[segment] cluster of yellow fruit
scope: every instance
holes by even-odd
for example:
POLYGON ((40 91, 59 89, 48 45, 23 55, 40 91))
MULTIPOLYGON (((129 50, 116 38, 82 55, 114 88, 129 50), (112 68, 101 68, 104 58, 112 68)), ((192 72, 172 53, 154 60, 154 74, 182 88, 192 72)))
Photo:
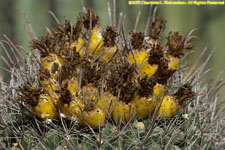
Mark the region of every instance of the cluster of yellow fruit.
POLYGON ((181 108, 181 103, 192 98, 194 94, 191 90, 191 86, 186 84, 179 88, 175 94, 171 95, 167 94, 167 80, 172 76, 179 66, 180 58, 184 49, 192 48, 190 43, 185 43, 183 38, 176 33, 171 32, 168 37, 168 43, 164 47, 160 45, 160 35, 165 25, 165 21, 161 18, 156 18, 150 29, 149 35, 146 38, 143 33, 138 33, 130 32, 129 37, 130 41, 123 41, 119 33, 112 27, 107 27, 105 31, 101 28, 99 18, 92 9, 88 9, 86 13, 82 13, 77 19, 77 23, 73 26, 67 19, 65 25, 59 25, 46 36, 32 42, 33 49, 38 49, 41 55, 41 63, 39 82, 39 87, 27 84, 19 89, 21 95, 20 100, 25 101, 35 113, 39 117, 44 120, 49 119, 58 119, 61 114, 79 122, 94 127, 102 126, 111 119, 116 123, 120 122, 124 123, 136 118, 143 119, 153 115, 158 119, 170 118, 177 114, 181 108), (81 34, 83 26, 88 31, 84 34, 81 34), (182 94, 186 94, 185 99, 180 99, 182 94))

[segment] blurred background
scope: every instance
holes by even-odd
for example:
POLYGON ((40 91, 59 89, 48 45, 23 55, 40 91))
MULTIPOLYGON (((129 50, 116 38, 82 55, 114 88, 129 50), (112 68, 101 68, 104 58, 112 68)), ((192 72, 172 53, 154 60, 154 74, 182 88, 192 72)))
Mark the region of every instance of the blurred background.
MULTIPOLYGON (((169 31, 173 29, 181 34, 181 35, 186 36, 191 29, 198 28, 198 31, 193 33, 200 38, 198 39, 193 39, 195 53, 193 53, 189 59, 192 60, 196 58, 204 47, 208 47, 207 54, 215 46, 217 47, 213 56, 208 65, 208 68, 213 68, 213 71, 208 74, 207 78, 214 78, 225 66, 225 18, 225 6, 202 6, 188 5, 186 6, 168 5, 166 6, 160 6, 158 10, 158 14, 167 20, 167 25, 163 36, 166 37, 169 31)), ((37 36, 40 37, 46 34, 43 24, 47 25, 50 29, 54 27, 56 23, 52 17, 47 13, 48 9, 55 13, 60 22, 64 24, 65 17, 68 17, 72 23, 75 23, 77 17, 81 11, 81 4, 80 0, 0 0, 0 39, 5 40, 2 34, 7 34, 14 43, 22 46, 27 49, 29 49, 29 44, 30 38, 23 27, 26 25, 26 20, 22 12, 24 11, 29 19, 37 36)), ((135 20, 138 12, 141 11, 140 21, 139 23, 138 30, 143 32, 146 24, 148 14, 149 6, 145 5, 128 5, 128 0, 117 0, 117 18, 119 18, 119 13, 122 12, 125 17, 124 25, 128 31, 134 27, 135 20)), ((103 27, 106 27, 109 22, 107 7, 107 0, 84 0, 84 5, 90 8, 94 8, 101 19, 101 23, 103 27)), ((1 71, 1 76, 7 79, 7 75, 1 71)), ((1 46, 1 55, 4 56, 2 48, 1 46)), ((5 65, 1 59, 1 66, 5 65)), ((112 0, 109 0, 111 4, 111 10, 112 8, 112 0)))

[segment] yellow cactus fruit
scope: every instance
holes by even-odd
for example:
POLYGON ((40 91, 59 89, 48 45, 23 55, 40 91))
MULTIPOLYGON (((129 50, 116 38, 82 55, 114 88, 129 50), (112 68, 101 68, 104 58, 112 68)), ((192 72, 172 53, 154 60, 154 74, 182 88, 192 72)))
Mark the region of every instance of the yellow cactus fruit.
MULTIPOLYGON (((162 100, 161 107, 160 107, 157 115, 157 119, 161 120, 162 119, 170 118, 177 114, 181 108, 181 107, 178 103, 173 96, 166 95, 162 98, 160 99, 162 100)), ((159 102, 158 106, 158 108, 160 104, 159 102)))
POLYGON ((107 116, 111 116, 109 115, 111 114, 116 101, 116 97, 111 94, 107 92, 106 92, 102 94, 99 99, 96 105, 101 109, 102 109, 107 116))
POLYGON ((134 56, 134 57, 133 56, 131 52, 129 52, 128 57, 129 61, 133 64, 135 64, 135 60, 134 59, 135 56, 138 69, 140 69, 140 74, 143 76, 151 77, 157 70, 158 69, 158 65, 150 65, 148 62, 148 58, 149 60, 147 52, 143 49, 139 51, 136 50, 132 52, 134 52, 134 56))
POLYGON ((164 89, 165 90, 163 85, 157 83, 153 88, 154 97, 155 96, 159 98, 163 97, 164 93, 164 89))
POLYGON ((33 109, 36 115, 42 119, 44 120, 49 119, 56 119, 58 118, 58 114, 56 109, 52 101, 50 96, 47 94, 41 94, 39 98, 39 102, 38 102, 37 106, 34 106, 33 109))
POLYGON ((140 71, 140 74, 143 76, 151 77, 157 70, 158 69, 158 65, 151 65, 146 62, 146 63, 143 64, 140 71))
POLYGON ((57 77, 60 71, 61 67, 63 63, 63 61, 61 57, 55 54, 49 54, 49 55, 43 58, 41 58, 41 62, 44 68, 48 70, 51 76, 55 78, 57 77))
POLYGON ((97 25, 93 28, 90 41, 89 50, 90 55, 92 52, 93 54, 94 49, 95 50, 94 55, 98 54, 101 49, 102 46, 104 42, 103 43, 102 30, 101 26, 97 25))
POLYGON ((63 80, 62 85, 61 83, 61 87, 68 89, 72 95, 76 95, 77 93, 77 92, 79 85, 78 81, 76 77, 72 77, 71 79, 67 80, 63 80))
POLYGON ((121 101, 117 101, 115 105, 112 113, 112 117, 115 122, 118 123, 121 121, 122 123, 126 123, 127 122, 131 119, 134 119, 136 115, 136 107, 134 102, 133 101, 128 103, 127 105, 125 102, 121 101))
POLYGON ((100 127, 104 125, 105 121, 105 115, 104 110, 103 112, 100 108, 96 107, 95 108, 90 110, 86 110, 83 112, 84 118, 87 124, 91 126, 93 128, 99 127, 100 125, 100 127))
POLYGON ((145 128, 145 126, 143 122, 137 122, 135 125, 136 128, 140 130, 144 130, 145 128))
POLYGON ((76 50, 75 51, 79 53, 81 57, 84 56, 85 52, 84 45, 85 47, 85 42, 80 36, 77 41, 71 43, 70 50, 71 50, 70 53, 70 55, 72 51, 76 46, 76 50))
POLYGON ((88 84, 82 87, 82 99, 84 102, 85 103, 95 102, 98 98, 99 94, 98 88, 94 87, 94 85, 92 84, 88 84))
MULTIPOLYGON (((111 47, 104 47, 103 52, 101 55, 100 60, 100 61, 104 63, 108 63, 112 57, 115 53, 117 49, 117 47, 115 46, 111 47)), ((113 57, 112 62, 116 63, 115 62, 115 58, 117 56, 114 56, 114 59, 113 57)))
POLYGON ((63 101, 61 98, 58 103, 59 104, 57 104, 60 109, 62 112, 64 114, 70 117, 74 120, 81 119, 82 115, 82 111, 84 107, 84 105, 79 98, 78 98, 73 95, 70 96, 72 96, 68 103, 63 101))
POLYGON ((169 56, 168 59, 168 69, 170 70, 174 70, 178 68, 180 60, 178 57, 169 56))
POLYGON ((133 50, 134 55, 134 57, 133 57, 133 56, 131 52, 129 52, 128 57, 129 61, 133 64, 135 64, 135 60, 136 60, 137 65, 139 68, 142 63, 143 63, 143 64, 148 61, 148 56, 147 52, 143 49, 139 51, 137 50, 133 50), (136 57, 135 58, 135 59, 133 58, 136 57))
POLYGON ((137 114, 137 118, 139 119, 143 119, 147 117, 150 113, 152 113, 156 105, 156 101, 151 97, 147 98, 148 97, 142 97, 138 95, 135 95, 134 100, 136 108, 137 114))

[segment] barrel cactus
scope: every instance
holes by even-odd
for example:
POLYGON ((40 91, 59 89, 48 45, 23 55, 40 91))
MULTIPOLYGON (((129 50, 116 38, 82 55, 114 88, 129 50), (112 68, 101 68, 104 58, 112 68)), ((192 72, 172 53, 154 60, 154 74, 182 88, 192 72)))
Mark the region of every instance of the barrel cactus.
MULTIPOLYGON (((8 148, 17 149, 200 149, 218 149, 223 147, 224 141, 224 111, 218 98, 218 92, 222 89, 224 84, 220 78, 221 73, 210 85, 203 82, 202 78, 208 70, 205 69, 208 61, 212 54, 197 68, 199 61, 207 49, 203 49, 202 53, 192 66, 188 66, 186 61, 192 47, 191 39, 195 28, 184 38, 177 32, 171 31, 166 38, 166 44, 161 44, 162 33, 166 26, 166 21, 161 17, 156 16, 156 11, 148 18, 145 32, 136 32, 136 27, 130 31, 125 31, 121 20, 116 27, 114 23, 104 28, 101 25, 100 19, 93 9, 83 7, 83 11, 78 16, 74 26, 67 18, 63 24, 58 24, 53 30, 47 30, 46 35, 37 39, 31 27, 28 32, 32 39, 29 51, 23 56, 17 46, 6 36, 7 43, 14 52, 16 59, 12 60, 10 56, 4 59, 9 68, 2 68, 12 74, 9 84, 1 80, 1 92, 0 125, 1 131, 0 146, 3 150, 8 148)), ((2 43, 2 48, 7 51, 2 43)))

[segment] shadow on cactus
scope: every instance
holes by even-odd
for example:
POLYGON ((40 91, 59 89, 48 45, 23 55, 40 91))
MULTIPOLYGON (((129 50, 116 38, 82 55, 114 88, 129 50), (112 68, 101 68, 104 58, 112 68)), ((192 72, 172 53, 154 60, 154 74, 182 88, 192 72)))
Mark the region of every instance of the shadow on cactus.
POLYGON ((202 64, 198 65, 206 50, 206 47, 192 66, 186 64, 186 59, 192 47, 190 41, 193 37, 194 28, 184 39, 178 32, 171 31, 168 36, 166 45, 161 44, 161 34, 166 26, 166 21, 162 18, 156 16, 156 7, 152 16, 152 6, 144 33, 135 31, 140 17, 138 15, 134 29, 128 32, 124 29, 122 15, 116 26, 116 20, 111 18, 111 11, 109 15, 111 24, 104 29, 100 24, 100 20, 94 10, 83 7, 83 12, 77 17, 77 21, 73 26, 68 19, 61 25, 52 12, 49 13, 56 19, 57 27, 50 31, 46 26, 47 35, 37 39, 31 27, 27 32, 32 37, 31 46, 32 51, 27 51, 26 56, 22 55, 19 49, 24 49, 13 44, 8 37, 4 36, 7 41, 1 44, 6 53, 5 44, 9 45, 16 59, 2 57, 8 68, 1 68, 11 73, 10 83, 1 82, 2 96, 1 109, 1 132, 0 147, 4 149, 15 147, 27 149, 35 148, 48 149, 114 149, 118 148, 127 149, 218 149, 224 146, 224 108, 218 108, 223 102, 217 99, 218 94, 224 86, 224 82, 220 79, 221 73, 212 83, 203 83, 202 78, 210 70, 205 70, 206 65, 214 50, 202 64))

